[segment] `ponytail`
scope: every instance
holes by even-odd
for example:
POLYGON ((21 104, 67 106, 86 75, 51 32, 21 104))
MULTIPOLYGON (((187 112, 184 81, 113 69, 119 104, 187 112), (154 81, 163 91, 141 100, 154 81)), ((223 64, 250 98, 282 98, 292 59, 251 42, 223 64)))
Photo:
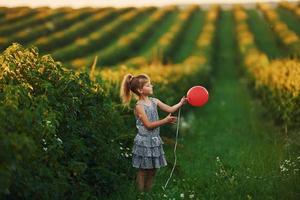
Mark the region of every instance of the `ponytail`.
POLYGON ((132 80, 133 76, 132 74, 129 74, 125 75, 122 81, 120 89, 120 97, 122 101, 123 104, 128 105, 129 105, 130 101, 132 97, 130 86, 130 81, 132 80))
POLYGON ((120 89, 120 97, 122 101, 122 103, 126 106, 128 106, 130 102, 132 97, 132 93, 133 93, 138 96, 140 96, 138 89, 141 89, 150 79, 146 74, 142 74, 135 76, 131 75, 133 74, 128 74, 126 75, 125 75, 122 81, 120 89))

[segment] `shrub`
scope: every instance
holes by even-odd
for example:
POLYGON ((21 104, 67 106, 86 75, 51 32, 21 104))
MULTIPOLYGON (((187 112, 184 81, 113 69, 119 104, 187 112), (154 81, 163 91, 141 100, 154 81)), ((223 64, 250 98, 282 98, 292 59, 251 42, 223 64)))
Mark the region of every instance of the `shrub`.
POLYGON ((39 56, 37 49, 33 47, 25 50, 21 45, 13 44, 0 55, 1 68, 0 73, 0 160, 1 164, 0 171, 0 195, 8 198, 21 199, 85 199, 96 198, 100 196, 106 196, 115 191, 125 183, 129 167, 128 159, 121 157, 119 145, 114 139, 125 131, 123 119, 116 108, 115 104, 104 90, 105 82, 98 78, 96 82, 91 81, 87 73, 79 73, 63 68, 59 62, 55 62, 50 56, 39 56))

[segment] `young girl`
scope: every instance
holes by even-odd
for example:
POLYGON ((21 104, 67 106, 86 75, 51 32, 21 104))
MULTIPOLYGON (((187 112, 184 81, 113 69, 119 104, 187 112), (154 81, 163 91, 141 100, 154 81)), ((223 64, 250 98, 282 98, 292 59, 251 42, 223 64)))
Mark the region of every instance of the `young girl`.
POLYGON ((134 111, 138 132, 134 139, 134 142, 132 152, 133 155, 132 160, 132 164, 134 168, 138 168, 137 176, 136 180, 140 191, 150 191, 152 186, 153 179, 157 168, 163 167, 167 165, 163 148, 163 142, 159 134, 160 132, 159 127, 165 124, 175 124, 178 119, 170 114, 176 111, 186 102, 186 98, 183 96, 179 103, 173 106, 169 106, 155 98, 149 96, 153 94, 153 87, 151 84, 150 78, 146 75, 142 74, 135 76, 128 74, 123 77, 123 79, 120 91, 120 96, 124 104, 129 105, 132 96, 131 92, 133 92, 138 98, 134 111), (160 120, 157 111, 157 106, 162 110, 169 113, 165 118, 160 120))

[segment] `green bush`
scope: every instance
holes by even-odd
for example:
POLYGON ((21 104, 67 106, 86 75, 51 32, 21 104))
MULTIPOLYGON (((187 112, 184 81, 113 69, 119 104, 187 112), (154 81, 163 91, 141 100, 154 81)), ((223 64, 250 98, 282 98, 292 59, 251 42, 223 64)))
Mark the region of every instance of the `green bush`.
POLYGON ((126 126, 114 103, 105 91, 105 83, 98 78, 96 82, 91 81, 87 73, 78 73, 63 68, 60 63, 56 62, 49 56, 40 56, 35 48, 25 49, 17 44, 13 44, 0 55, 1 68, 0 73, 0 126, 0 196, 11 199, 94 199, 108 195, 122 187, 127 180, 131 170, 130 159, 121 156, 120 146, 116 138, 124 133, 126 126))

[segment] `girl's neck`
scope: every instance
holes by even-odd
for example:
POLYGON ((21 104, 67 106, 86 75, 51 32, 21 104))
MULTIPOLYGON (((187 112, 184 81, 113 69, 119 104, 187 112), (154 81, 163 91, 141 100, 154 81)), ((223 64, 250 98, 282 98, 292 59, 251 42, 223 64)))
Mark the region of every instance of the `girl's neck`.
POLYGON ((147 96, 139 96, 139 100, 142 101, 148 101, 149 99, 149 97, 147 96))

